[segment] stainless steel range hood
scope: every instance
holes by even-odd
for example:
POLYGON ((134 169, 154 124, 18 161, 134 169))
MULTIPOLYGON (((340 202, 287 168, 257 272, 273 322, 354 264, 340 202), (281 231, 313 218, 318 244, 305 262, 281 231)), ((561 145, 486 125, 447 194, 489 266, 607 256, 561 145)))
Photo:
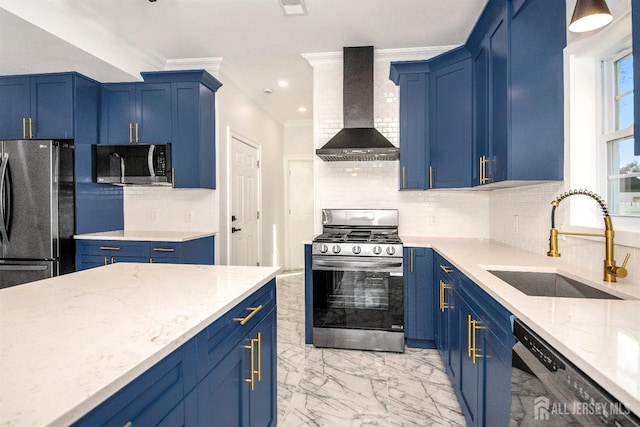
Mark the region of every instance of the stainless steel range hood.
POLYGON ((374 51, 372 46, 365 47, 344 47, 343 88, 343 100, 344 128, 340 131, 321 148, 316 150, 316 154, 324 161, 376 161, 399 160, 399 150, 374 127, 373 75, 374 51))

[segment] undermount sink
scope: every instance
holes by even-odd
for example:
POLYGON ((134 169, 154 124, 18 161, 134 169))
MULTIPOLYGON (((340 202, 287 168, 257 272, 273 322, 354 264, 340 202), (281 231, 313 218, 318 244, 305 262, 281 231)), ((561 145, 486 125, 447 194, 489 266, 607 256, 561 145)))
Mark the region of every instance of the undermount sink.
POLYGON ((597 289, 591 286, 554 272, 542 272, 499 270, 486 270, 489 272, 525 294, 531 296, 559 297, 570 298, 616 299, 624 299, 607 292, 597 289))

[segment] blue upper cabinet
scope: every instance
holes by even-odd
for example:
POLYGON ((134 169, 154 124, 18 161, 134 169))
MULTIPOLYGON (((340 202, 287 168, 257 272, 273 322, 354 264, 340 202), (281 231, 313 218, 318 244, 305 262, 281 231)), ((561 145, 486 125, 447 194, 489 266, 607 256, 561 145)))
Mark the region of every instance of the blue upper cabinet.
POLYGON ((400 98, 400 190, 424 190, 428 188, 428 166, 429 162, 428 139, 429 80, 428 65, 423 60, 414 62, 392 63, 391 68, 391 79, 399 86, 400 98))
POLYGON ((72 73, 58 73, 54 74, 23 76, 0 77, 0 138, 7 139, 46 139, 55 138, 66 139, 74 137, 74 118, 75 80, 82 77, 72 73))
POLYGON ((471 186, 471 180, 472 108, 472 68, 469 52, 464 48, 459 48, 426 61, 395 62, 391 64, 391 78, 400 88, 400 189, 423 190, 433 188, 450 188, 471 186))
POLYGON ((165 143, 171 140, 171 89, 170 84, 121 83, 103 84, 102 91, 102 109, 100 142, 111 144, 144 143, 165 143))
POLYGON ((215 119, 215 93, 222 83, 203 70, 142 72, 144 83, 113 83, 103 85, 100 142, 111 144, 146 143, 172 143, 172 169, 173 183, 175 188, 216 188, 215 119))
POLYGON ((430 127, 429 146, 430 153, 429 180, 429 188, 458 188, 471 186, 472 108, 472 62, 468 52, 464 47, 448 53, 431 66, 432 70, 430 77, 430 106, 429 123, 430 127))
POLYGON ((473 185, 484 185, 506 181, 527 182, 563 179, 564 147, 563 50, 566 45, 565 3, 552 0, 490 0, 466 43, 473 57, 473 115, 474 154, 473 159, 473 185))

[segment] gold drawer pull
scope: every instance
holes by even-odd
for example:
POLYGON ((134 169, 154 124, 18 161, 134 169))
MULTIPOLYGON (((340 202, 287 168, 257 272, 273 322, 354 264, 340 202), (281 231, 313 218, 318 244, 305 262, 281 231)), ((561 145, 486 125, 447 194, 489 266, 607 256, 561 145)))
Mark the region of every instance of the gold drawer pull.
POLYGON ((122 426, 124 427, 132 427, 132 423, 133 422, 129 421, 122 426))
POLYGON ((255 364, 254 343, 256 343, 258 339, 250 339, 250 345, 246 346, 245 344, 244 348, 250 350, 250 378, 243 380, 250 384, 250 390, 254 392, 255 386, 255 380, 254 375, 258 372, 254 369, 255 364))
POLYGON ((117 251, 121 250, 121 248, 119 247, 102 246, 101 245, 100 250, 117 251))
POLYGON ((450 289, 452 287, 447 285, 441 279, 440 281, 440 306, 441 312, 444 312, 446 308, 447 309, 449 308, 449 304, 446 303, 445 292, 446 289, 450 289))
POLYGON ((242 318, 234 318, 233 320, 241 322, 240 323, 240 325, 244 325, 262 309, 262 305, 260 305, 256 307, 249 307, 248 310, 253 310, 246 317, 242 318))
POLYGON ((173 248, 166 248, 160 247, 156 247, 152 249, 154 250, 152 251, 163 252, 175 252, 175 249, 173 248))
POLYGON ((453 269, 452 268, 448 266, 440 265, 440 268, 446 273, 452 273, 453 271, 453 269))

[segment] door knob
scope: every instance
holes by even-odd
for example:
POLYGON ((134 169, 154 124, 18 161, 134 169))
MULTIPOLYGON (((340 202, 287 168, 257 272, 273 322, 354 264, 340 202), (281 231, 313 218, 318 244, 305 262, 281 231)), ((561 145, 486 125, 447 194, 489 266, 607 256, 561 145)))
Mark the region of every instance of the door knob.
POLYGON ((231 221, 236 221, 237 219, 238 218, 234 215, 231 216, 231 221))
POLYGON ((242 230, 239 228, 232 227, 232 233, 234 233, 242 230))

